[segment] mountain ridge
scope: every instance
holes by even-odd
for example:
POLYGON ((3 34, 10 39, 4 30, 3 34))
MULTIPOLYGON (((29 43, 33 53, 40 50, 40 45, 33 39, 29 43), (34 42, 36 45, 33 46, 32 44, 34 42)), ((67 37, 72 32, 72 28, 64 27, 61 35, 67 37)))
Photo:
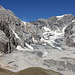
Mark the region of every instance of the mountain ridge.
MULTIPOLYGON (((73 31, 70 31, 68 29, 69 25, 72 26, 74 26, 70 28, 70 30, 75 26, 72 25, 75 21, 74 22, 75 17, 71 14, 66 14, 64 15, 51 17, 47 19, 39 19, 35 21, 31 21, 30 23, 22 21, 17 17, 15 15, 12 11, 4 9, 1 5, 0 8, 1 8, 0 12, 1 10, 0 15, 1 15, 0 18, 1 18, 0 22, 1 28, 0 28, 6 35, 9 39, 9 41, 8 41, 6 46, 8 46, 8 49, 7 51, 5 49, 6 54, 7 52, 9 53, 11 53, 12 50, 17 48, 18 50, 17 46, 19 46, 19 45, 23 48, 28 47, 29 49, 32 48, 33 51, 35 49, 31 47, 32 45, 33 43, 34 45, 38 43, 39 45, 40 43, 43 44, 50 45, 50 47, 57 48, 57 49, 61 48, 59 49, 65 49, 59 46, 61 46, 63 42, 64 41, 64 43, 65 46, 66 44, 66 47, 74 47, 74 42, 73 40, 74 38, 69 37, 73 31), (66 32, 67 33, 69 32, 68 36, 67 36, 66 32), (64 39, 65 36, 66 39, 65 40, 64 39), (31 46, 28 45, 32 44, 31 45, 31 46), (55 42, 58 41, 60 42, 55 42), (9 46, 7 45, 11 45, 9 46), (73 41, 70 41, 71 40, 73 41)), ((2 52, 4 50, 3 48, 2 52)))

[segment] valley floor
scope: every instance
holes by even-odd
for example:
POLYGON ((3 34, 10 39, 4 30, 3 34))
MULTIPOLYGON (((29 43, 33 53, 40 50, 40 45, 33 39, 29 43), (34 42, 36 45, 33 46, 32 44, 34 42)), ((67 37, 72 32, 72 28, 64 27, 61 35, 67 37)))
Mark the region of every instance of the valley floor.
POLYGON ((64 51, 60 50, 62 51, 56 50, 51 50, 49 51, 48 49, 48 54, 46 56, 42 57, 42 52, 40 51, 25 51, 27 50, 23 51, 22 50, 20 51, 16 50, 14 51, 10 54, 2 54, 0 57, 0 67, 7 69, 14 72, 18 72, 18 71, 31 67, 39 67, 47 69, 50 69, 63 74, 66 75, 75 75, 75 51, 64 51))

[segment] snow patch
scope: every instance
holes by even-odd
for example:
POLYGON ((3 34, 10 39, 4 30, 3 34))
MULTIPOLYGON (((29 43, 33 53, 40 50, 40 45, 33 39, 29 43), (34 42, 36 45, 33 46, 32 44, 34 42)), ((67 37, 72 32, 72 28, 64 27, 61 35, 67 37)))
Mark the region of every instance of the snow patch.
POLYGON ((2 55, 1 53, 0 56, 2 55))
POLYGON ((36 41, 33 37, 32 39, 34 43, 37 43, 37 39, 36 41))
POLYGON ((25 42, 25 44, 29 49, 34 50, 34 48, 30 45, 25 42))
POLYGON ((72 22, 75 22, 75 20, 72 20, 72 22))
POLYGON ((65 30, 67 26, 67 24, 62 30, 63 35, 65 30))
POLYGON ((49 32, 47 31, 51 31, 49 28, 45 27, 43 27, 44 31, 49 32))
POLYGON ((65 16, 63 15, 59 16, 56 16, 58 19, 59 20, 63 18, 65 16))
POLYGON ((24 50, 26 49, 22 48, 19 44, 16 48, 18 50, 24 50))
POLYGON ((44 57, 48 55, 48 54, 49 53, 44 51, 42 57, 44 57))
POLYGON ((56 47, 57 49, 62 50, 62 48, 60 47, 56 47))
POLYGON ((61 18, 65 15, 60 15, 62 16, 56 16, 57 18, 61 18))
POLYGON ((23 49, 19 44, 16 48, 17 50, 22 51, 31 51, 31 50, 25 47, 23 49))
POLYGON ((20 40, 19 36, 16 34, 18 33, 16 33, 12 30, 15 35, 16 38, 20 40))
POLYGON ((21 21, 25 24, 23 25, 26 25, 26 22, 25 21, 21 21))

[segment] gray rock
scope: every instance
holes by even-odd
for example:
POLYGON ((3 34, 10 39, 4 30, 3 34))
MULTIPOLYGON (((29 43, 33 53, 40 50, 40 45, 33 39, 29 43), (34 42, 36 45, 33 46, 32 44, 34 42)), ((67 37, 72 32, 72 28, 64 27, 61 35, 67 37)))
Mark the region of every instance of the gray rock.
POLYGON ((9 40, 6 36, 4 32, 0 30, 0 51, 6 53, 8 52, 6 51, 10 52, 11 47, 9 41, 9 40))
MULTIPOLYGON (((1 5, 0 7, 0 30, 2 30, 4 32, 6 37, 8 38, 8 42, 10 43, 10 48, 11 46, 10 52, 15 49, 18 44, 22 46, 23 48, 24 46, 24 40, 25 40, 27 39, 23 37, 27 36, 27 34, 23 32, 26 32, 24 28, 24 24, 19 18, 14 15, 12 11, 4 9, 1 5)), ((6 50, 7 52, 10 50, 6 50)), ((0 35, 0 37, 1 37, 1 36, 0 35)), ((3 46, 3 45, 2 44, 2 46, 3 46)), ((8 47, 8 46, 7 45, 7 47, 8 47)), ((5 47, 4 46, 4 48, 5 48, 5 47)))
POLYGON ((75 47, 75 22, 72 22, 74 23, 71 23, 66 27, 65 31, 66 43, 67 45, 71 47, 75 47))

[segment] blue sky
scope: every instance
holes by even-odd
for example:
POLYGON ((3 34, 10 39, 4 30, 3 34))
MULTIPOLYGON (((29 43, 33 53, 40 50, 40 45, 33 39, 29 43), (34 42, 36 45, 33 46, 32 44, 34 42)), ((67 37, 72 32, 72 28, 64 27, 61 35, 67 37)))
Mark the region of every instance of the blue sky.
POLYGON ((58 15, 59 16, 65 14, 73 14, 75 17, 75 0, 0 0, 0 6, 1 4, 4 8, 9 9, 14 12, 16 16, 18 16, 21 20, 28 21, 26 22, 34 21, 40 18, 45 18, 46 19, 53 16, 57 16, 58 15))

